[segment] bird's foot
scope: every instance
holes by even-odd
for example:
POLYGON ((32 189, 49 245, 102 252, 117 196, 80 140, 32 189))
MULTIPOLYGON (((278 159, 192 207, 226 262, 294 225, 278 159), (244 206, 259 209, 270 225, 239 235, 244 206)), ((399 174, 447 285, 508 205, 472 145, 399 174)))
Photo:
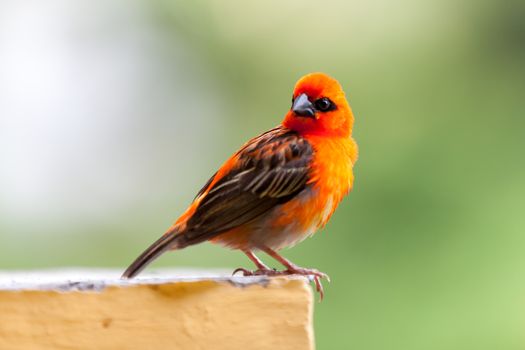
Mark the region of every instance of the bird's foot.
POLYGON ((313 276, 327 279, 328 282, 330 282, 330 278, 327 274, 320 271, 316 269, 310 269, 295 266, 283 271, 284 274, 294 274, 306 276, 313 276))
POLYGON ((249 270, 244 268, 238 268, 233 271, 232 276, 238 273, 239 272, 241 272, 243 276, 275 276, 280 275, 283 273, 274 269, 269 269, 263 268, 265 269, 259 269, 252 271, 249 270))
POLYGON ((330 283, 330 279, 328 275, 315 269, 309 269, 296 266, 293 266, 283 271, 278 271, 274 269, 269 269, 264 268, 251 271, 247 269, 243 268, 238 268, 233 271, 232 276, 240 272, 241 272, 243 276, 272 276, 295 275, 299 275, 303 276, 312 277, 316 287, 316 289, 320 296, 320 300, 322 301, 324 296, 324 290, 321 281, 322 278, 325 278, 330 283))
POLYGON ((292 266, 286 270, 282 271, 282 273, 287 275, 291 275, 296 274, 294 275, 310 276, 312 277, 316 287, 316 289, 320 296, 320 301, 322 301, 324 296, 324 290, 321 281, 322 277, 323 278, 330 282, 330 277, 326 274, 316 269, 309 269, 296 266, 292 266))

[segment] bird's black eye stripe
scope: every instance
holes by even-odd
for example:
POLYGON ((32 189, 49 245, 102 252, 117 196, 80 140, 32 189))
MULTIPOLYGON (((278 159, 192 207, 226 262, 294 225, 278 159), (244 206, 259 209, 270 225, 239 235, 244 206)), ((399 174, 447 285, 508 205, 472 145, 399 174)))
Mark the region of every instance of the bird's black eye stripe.
POLYGON ((319 111, 325 112, 329 111, 334 110, 336 109, 336 105, 328 98, 326 96, 315 101, 314 104, 315 108, 319 111))

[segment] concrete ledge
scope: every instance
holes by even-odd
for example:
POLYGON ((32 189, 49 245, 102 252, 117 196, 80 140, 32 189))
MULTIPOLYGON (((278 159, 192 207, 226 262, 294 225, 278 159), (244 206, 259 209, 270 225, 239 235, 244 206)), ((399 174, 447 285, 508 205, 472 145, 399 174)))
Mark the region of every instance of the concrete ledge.
POLYGON ((216 272, 166 270, 148 274, 133 280, 119 280, 120 271, 102 270, 60 270, 62 271, 0 273, 0 349, 238 349, 314 349, 312 318, 313 308, 313 294, 306 278, 298 277, 232 277, 216 272))

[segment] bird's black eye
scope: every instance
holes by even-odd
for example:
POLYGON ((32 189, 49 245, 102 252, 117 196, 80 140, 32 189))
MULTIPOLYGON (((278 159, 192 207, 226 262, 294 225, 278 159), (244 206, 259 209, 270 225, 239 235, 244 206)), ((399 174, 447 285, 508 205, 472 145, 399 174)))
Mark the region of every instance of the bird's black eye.
POLYGON ((335 109, 335 104, 328 98, 324 97, 315 101, 314 105, 316 109, 323 112, 330 111, 335 109))

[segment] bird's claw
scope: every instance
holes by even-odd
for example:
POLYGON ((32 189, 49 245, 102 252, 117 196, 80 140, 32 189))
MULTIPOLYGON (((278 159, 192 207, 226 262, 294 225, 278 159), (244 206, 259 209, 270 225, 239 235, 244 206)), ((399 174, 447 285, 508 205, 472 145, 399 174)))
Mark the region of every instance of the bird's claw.
POLYGON ((324 290, 322 284, 320 280, 320 277, 316 276, 314 276, 313 279, 316 286, 316 289, 319 294, 320 298, 319 302, 320 301, 322 301, 324 297, 324 290))
POLYGON ((284 271, 290 274, 295 274, 305 276, 312 276, 316 287, 316 291, 320 294, 320 301, 322 301, 324 297, 324 290, 320 279, 326 279, 330 284, 330 277, 326 274, 322 272, 315 269, 310 269, 298 267, 294 267, 284 271))
POLYGON ((280 272, 279 272, 274 269, 259 269, 252 271, 249 270, 244 268, 238 268, 233 271, 232 276, 238 273, 238 272, 242 272, 243 276, 275 276, 280 274, 280 272))
POLYGON ((238 268, 233 271, 232 276, 242 271, 242 276, 271 276, 294 275, 300 275, 310 277, 312 277, 316 287, 316 291, 320 294, 320 301, 322 301, 324 297, 324 290, 320 279, 326 279, 330 284, 330 277, 326 274, 315 269, 309 269, 297 267, 293 267, 283 271, 278 271, 274 269, 260 269, 253 271, 243 268, 238 268))
POLYGON ((287 274, 294 274, 306 276, 312 276, 325 279, 329 282, 331 281, 329 276, 327 274, 317 270, 318 269, 311 269, 296 267, 294 267, 284 271, 287 274))
POLYGON ((232 273, 232 277, 233 276, 239 272, 242 272, 243 276, 250 276, 252 272, 244 268, 238 267, 240 268, 236 268, 232 273))

